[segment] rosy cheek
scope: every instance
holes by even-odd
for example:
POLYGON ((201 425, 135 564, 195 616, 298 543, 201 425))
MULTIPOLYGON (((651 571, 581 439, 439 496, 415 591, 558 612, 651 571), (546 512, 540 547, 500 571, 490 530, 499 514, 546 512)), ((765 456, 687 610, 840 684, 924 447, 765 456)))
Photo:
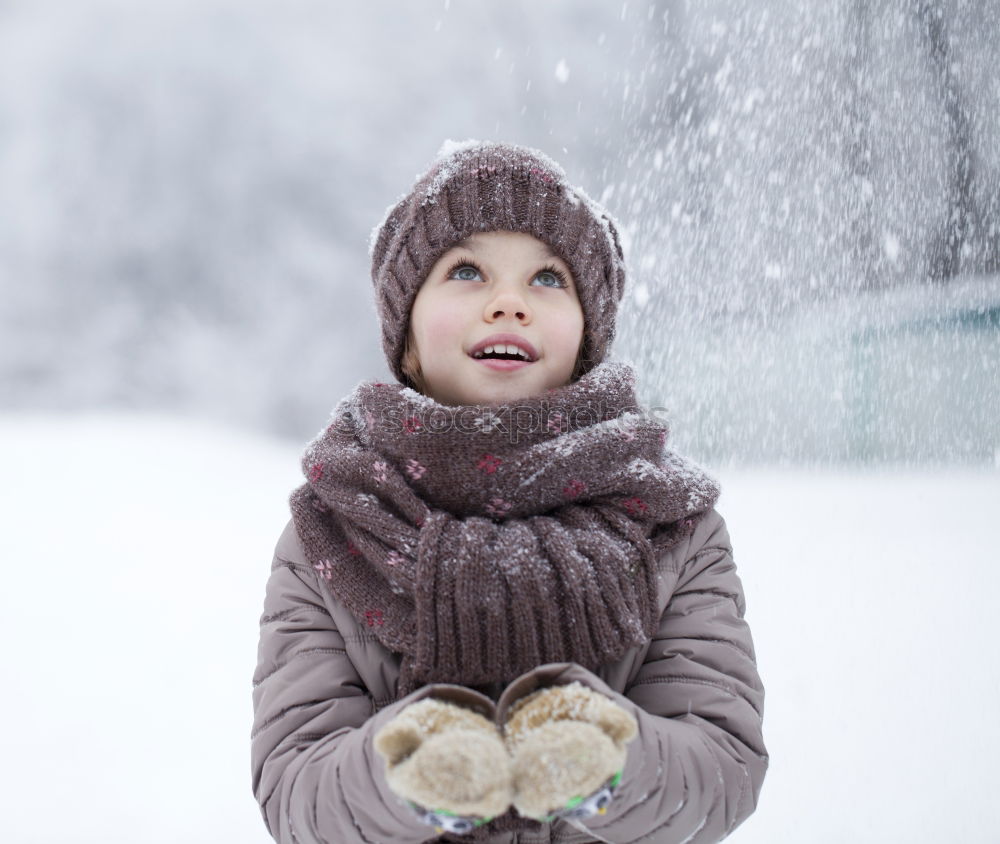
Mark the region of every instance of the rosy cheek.
POLYGON ((418 347, 426 353, 431 353, 451 343, 460 333, 462 323, 454 309, 445 304, 438 302, 413 314, 413 327, 418 347))
POLYGON ((584 325, 582 315, 568 315, 563 319, 559 321, 557 331, 560 341, 568 347, 572 347, 575 349, 582 337, 583 329, 584 325))
POLYGON ((427 315, 421 322, 419 333, 425 342, 432 343, 436 340, 449 335, 455 334, 458 330, 459 325, 455 315, 451 314, 447 309, 441 308, 435 310, 433 314, 427 315))

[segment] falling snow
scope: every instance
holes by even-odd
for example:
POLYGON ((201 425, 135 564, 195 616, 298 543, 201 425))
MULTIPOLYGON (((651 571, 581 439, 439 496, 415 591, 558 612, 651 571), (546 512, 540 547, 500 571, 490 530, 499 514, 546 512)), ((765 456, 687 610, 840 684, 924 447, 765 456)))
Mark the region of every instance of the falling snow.
MULTIPOLYGON (((164 839, 266 841, 241 768, 251 710, 244 660, 217 657, 253 651, 261 592, 290 489, 302 480, 298 446, 328 413, 328 425, 349 414, 361 439, 367 428, 350 400, 328 408, 355 383, 385 374, 368 273, 376 236, 418 172, 468 146, 447 136, 513 140, 555 155, 568 202, 606 205, 618 228, 629 269, 613 354, 635 364, 643 405, 669 408, 672 430, 667 465, 693 474, 681 453, 717 467, 769 700, 765 728, 775 761, 757 814, 737 833, 741 841, 849 841, 861 824, 873 840, 991 840, 1000 824, 988 762, 998 751, 996 731, 956 714, 949 694, 905 695, 934 681, 991 712, 997 705, 997 670, 970 643, 992 641, 1000 429, 1000 1, 658 2, 539 4, 530 9, 485 3, 276 5, 256 0, 83 0, 73 3, 6 3, 0 13, 0 71, 17 82, 0 90, 0 326, 9 522, 4 557, 12 560, 4 615, 13 630, 39 630, 38 648, 13 649, 11 671, 30 693, 11 699, 7 791, 18 807, 10 837, 29 841, 44 816, 54 838, 108 840, 108 823, 79 781, 116 795, 127 816, 155 820, 164 839), (39 628, 30 600, 42 570, 61 585, 47 593, 52 618, 76 619, 74 641, 89 660, 65 660, 65 635, 39 628), (166 812, 160 796, 180 770, 190 793, 212 793, 212 807, 166 812), (226 426, 188 427, 175 419, 85 415, 111 406, 197 416, 226 426), (59 531, 50 530, 52 478, 67 501, 59 531), (62 707, 66 687, 95 690, 77 709, 62 707), (140 594, 143 578, 155 578, 155 624, 140 594), (137 709, 104 704, 133 698, 137 685, 152 691, 137 709), (844 790, 843 813, 823 813, 832 788, 844 790), (186 748, 201 746, 215 763, 192 768, 186 748), (941 566, 961 571, 941 599, 941 566), (969 777, 940 777, 949 764, 969 777), (122 767, 143 774, 122 784, 122 767)), ((571 438, 556 438, 551 454, 572 460, 571 438)))

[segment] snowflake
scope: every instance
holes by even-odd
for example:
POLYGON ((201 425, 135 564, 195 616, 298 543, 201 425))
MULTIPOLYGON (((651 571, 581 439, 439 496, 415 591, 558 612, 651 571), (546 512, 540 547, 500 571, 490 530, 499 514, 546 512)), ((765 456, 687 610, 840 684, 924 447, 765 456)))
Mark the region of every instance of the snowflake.
POLYGON ((620 433, 623 439, 627 441, 631 441, 635 439, 636 435, 636 428, 634 424, 630 422, 620 425, 620 433))
POLYGON ((426 471, 426 467, 422 466, 416 459, 408 459, 405 471, 414 480, 420 479, 426 471))
POLYGON ((475 427, 483 433, 489 433, 500 426, 500 422, 492 412, 486 411, 474 420, 475 427))

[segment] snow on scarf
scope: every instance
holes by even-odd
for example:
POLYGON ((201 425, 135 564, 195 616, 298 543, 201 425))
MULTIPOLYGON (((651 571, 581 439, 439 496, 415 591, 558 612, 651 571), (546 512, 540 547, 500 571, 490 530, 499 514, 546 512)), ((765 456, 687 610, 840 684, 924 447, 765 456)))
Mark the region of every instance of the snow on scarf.
POLYGON ((363 382, 335 408, 331 424, 307 447, 302 464, 308 482, 291 493, 290 505, 298 535, 320 579, 387 648, 403 655, 398 695, 435 681, 479 685, 509 680, 542 663, 572 661, 593 670, 652 637, 657 621, 657 556, 689 533, 718 497, 718 485, 698 467, 665 448, 667 426, 640 411, 634 396, 634 373, 626 364, 605 362, 574 383, 507 404, 448 406, 398 384, 363 382))

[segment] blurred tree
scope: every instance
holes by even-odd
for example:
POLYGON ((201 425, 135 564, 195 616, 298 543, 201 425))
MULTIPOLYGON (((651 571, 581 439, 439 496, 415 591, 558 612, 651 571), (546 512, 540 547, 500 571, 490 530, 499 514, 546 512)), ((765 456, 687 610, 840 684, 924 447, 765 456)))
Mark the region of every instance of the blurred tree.
POLYGON ((843 130, 845 138, 845 167, 848 177, 845 211, 851 261, 857 274, 857 280, 853 286, 861 290, 871 290, 884 286, 887 280, 884 271, 884 254, 877 232, 878 209, 873 168, 872 105, 874 80, 871 39, 872 13, 870 0, 851 0, 846 9, 844 55, 846 91, 845 125, 843 130))
POLYGON ((949 41, 948 24, 945 5, 941 0, 915 0, 913 10, 943 108, 948 132, 946 213, 941 227, 934 233, 928 246, 928 271, 930 279, 936 282, 948 281, 958 275, 962 268, 964 256, 972 251, 970 241, 975 235, 978 214, 974 205, 973 191, 974 169, 970 123, 965 102, 953 65, 954 59, 949 41))

